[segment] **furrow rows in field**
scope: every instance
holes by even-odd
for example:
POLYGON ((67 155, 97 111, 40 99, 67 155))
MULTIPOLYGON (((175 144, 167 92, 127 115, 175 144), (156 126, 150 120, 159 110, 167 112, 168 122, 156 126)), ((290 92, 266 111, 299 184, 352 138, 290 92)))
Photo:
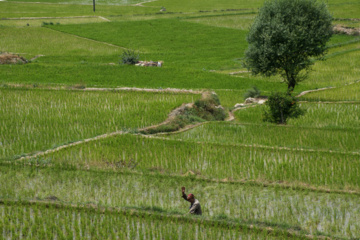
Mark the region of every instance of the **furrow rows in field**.
MULTIPOLYGON (((270 146, 258 144, 251 144, 231 143, 215 143, 213 144, 225 146, 241 147, 259 149, 263 149, 284 150, 304 152, 317 152, 322 153, 320 152, 327 153, 343 154, 356 155, 360 155, 360 152, 356 151, 357 152, 347 151, 340 151, 324 149, 316 149, 296 147, 288 147, 274 146, 270 146)), ((178 138, 159 137, 159 135, 173 136, 180 133, 186 132, 186 131, 194 129, 196 127, 207 124, 211 124, 213 122, 203 122, 205 123, 198 124, 194 126, 188 127, 190 128, 185 128, 179 131, 168 133, 163 133, 151 135, 144 135, 144 138, 145 137, 164 140, 164 141, 171 140, 169 141, 175 140, 180 142, 184 142, 200 144, 205 143, 202 141, 198 141, 186 139, 178 138)), ((245 123, 240 125, 251 125, 253 126, 255 124, 248 124, 245 123)))
POLYGON ((360 184, 358 180, 359 166, 359 156, 346 153, 312 152, 297 150, 288 150, 261 148, 254 146, 244 146, 220 143, 207 143, 184 140, 171 139, 150 135, 142 135, 124 134, 82 144, 59 150, 34 158, 26 159, 22 162, 18 161, 18 164, 42 165, 46 166, 57 165, 72 165, 77 168, 84 169, 119 171, 129 170, 133 172, 142 173, 168 174, 172 176, 192 176, 197 179, 216 182, 251 184, 263 186, 280 186, 286 188, 306 189, 315 191, 360 194, 359 188, 360 184))
MULTIPOLYGON (((239 236, 246 237, 249 235, 261 237, 260 239, 270 239, 279 237, 289 239, 335 239, 327 236, 317 235, 315 236, 295 228, 295 229, 278 228, 277 226, 268 226, 263 223, 248 223, 245 221, 236 221, 217 219, 213 219, 206 217, 201 217, 193 218, 188 215, 176 214, 166 214, 159 212, 142 210, 140 209, 124 207, 104 207, 85 203, 71 204, 62 202, 33 200, 24 200, 0 199, 0 212, 4 216, 10 213, 14 214, 8 219, 11 221, 3 221, 2 226, 5 230, 6 234, 13 233, 10 226, 14 224, 17 220, 25 220, 29 214, 25 212, 30 210, 30 214, 37 219, 36 225, 40 222, 49 223, 50 221, 44 217, 51 211, 56 211, 57 215, 61 215, 62 211, 66 212, 70 212, 70 215, 85 213, 89 217, 95 215, 103 219, 109 216, 116 216, 119 218, 131 218, 136 219, 141 222, 147 219, 157 222, 165 222, 171 225, 175 223, 180 224, 201 226, 206 229, 209 228, 221 229, 224 231, 231 231, 239 236), (37 215, 40 211, 42 213, 37 215)), ((73 232, 68 232, 69 235, 77 235, 73 232)), ((71 224, 73 224, 74 219, 69 219, 71 224)), ((213 239, 214 236, 209 235, 208 238, 213 239)), ((17 226, 22 228, 21 224, 17 226)), ((26 222, 22 224, 28 224, 26 222)))
POLYGON ((185 214, 188 210, 188 203, 181 198, 180 186, 186 186, 189 191, 194 193, 201 203, 203 212, 202 219, 219 220, 230 222, 258 225, 285 230, 291 229, 311 234, 319 234, 337 237, 359 237, 360 221, 359 209, 360 203, 357 195, 314 192, 307 190, 284 189, 277 187, 271 187, 237 184, 228 184, 205 181, 198 181, 191 177, 187 178, 159 175, 145 175, 129 173, 82 170, 28 166, 1 165, 0 178, 3 186, 0 190, 0 198, 24 201, 54 201, 71 205, 79 205, 88 204, 95 207, 116 208, 124 208, 168 215, 174 215, 185 214))
POLYGON ((123 134, 126 132, 122 131, 117 131, 115 132, 109 133, 101 135, 95 137, 82 140, 63 145, 53 149, 49 149, 44 151, 38 152, 32 155, 21 157, 15 160, 19 161, 23 160, 27 160, 31 158, 35 158, 59 151, 69 147, 75 146, 81 144, 106 138, 112 136, 123 134))
POLYGON ((193 102, 196 95, 190 94, 181 94, 160 92, 156 93, 142 92, 126 92, 82 91, 78 92, 72 91, 55 91, 43 89, 12 89, 0 88, 0 104, 5 107, 0 108, 0 144, 2 148, 0 155, 2 159, 39 151, 44 151, 55 148, 65 143, 82 141, 82 139, 91 139, 100 135, 123 131, 132 131, 164 121, 171 110, 185 102, 193 102))

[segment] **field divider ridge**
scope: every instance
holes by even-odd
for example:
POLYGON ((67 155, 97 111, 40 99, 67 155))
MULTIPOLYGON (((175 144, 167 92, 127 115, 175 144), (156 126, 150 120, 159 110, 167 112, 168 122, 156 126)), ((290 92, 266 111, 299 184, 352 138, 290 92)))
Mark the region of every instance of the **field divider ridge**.
MULTIPOLYGON (((109 43, 96 40, 90 38, 82 37, 78 35, 72 34, 65 32, 59 31, 51 28, 47 28, 46 26, 46 30, 47 29, 57 32, 71 36, 81 39, 82 39, 94 42, 103 44, 114 47, 120 48, 125 50, 129 50, 131 49, 121 46, 120 46, 113 44, 109 43)), ((97 15, 96 18, 98 17, 97 15)))
POLYGON ((300 97, 312 92, 316 92, 321 91, 332 89, 339 88, 341 87, 350 85, 355 84, 359 82, 360 82, 360 78, 359 80, 357 80, 353 82, 342 85, 344 86, 336 87, 326 87, 317 89, 309 90, 304 91, 297 95, 296 97, 300 97))
POLYGON ((112 21, 104 17, 100 16, 97 17, 105 21, 110 22, 112 21))
POLYGON ((59 151, 66 148, 78 145, 89 142, 97 140, 106 138, 112 136, 119 135, 127 133, 128 132, 122 131, 118 131, 110 133, 100 135, 95 137, 82 140, 63 145, 55 148, 50 149, 43 151, 41 151, 31 155, 25 156, 15 159, 16 161, 27 160, 33 158, 34 158, 59 151))
POLYGON ((147 7, 157 8, 158 7, 152 6, 144 6, 143 4, 154 2, 159 1, 157 0, 147 0, 149 1, 145 1, 138 3, 132 5, 132 6, 147 7))
POLYGON ((31 85, 25 84, 5 84, 9 87, 14 88, 26 88, 37 89, 58 90, 80 91, 130 91, 139 92, 168 93, 180 93, 197 94, 201 94, 205 91, 201 90, 184 89, 176 88, 150 88, 128 87, 122 87, 110 88, 94 87, 90 87, 80 88, 69 85, 52 87, 46 86, 48 87, 43 87, 37 86, 36 88, 31 85))
POLYGON ((12 18, 1 18, 1 20, 29 20, 46 19, 66 19, 83 18, 98 18, 98 16, 70 16, 68 17, 28 17, 12 18))

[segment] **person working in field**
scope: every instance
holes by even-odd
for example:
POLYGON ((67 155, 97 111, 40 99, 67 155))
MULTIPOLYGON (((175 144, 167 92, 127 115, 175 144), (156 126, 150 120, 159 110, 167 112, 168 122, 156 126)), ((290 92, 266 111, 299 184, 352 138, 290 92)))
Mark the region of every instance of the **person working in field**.
POLYGON ((182 196, 185 200, 190 202, 191 204, 190 208, 189 209, 189 213, 192 214, 198 215, 202 215, 202 212, 200 204, 198 200, 194 198, 196 197, 192 194, 191 193, 187 195, 185 193, 185 187, 182 187, 182 196))

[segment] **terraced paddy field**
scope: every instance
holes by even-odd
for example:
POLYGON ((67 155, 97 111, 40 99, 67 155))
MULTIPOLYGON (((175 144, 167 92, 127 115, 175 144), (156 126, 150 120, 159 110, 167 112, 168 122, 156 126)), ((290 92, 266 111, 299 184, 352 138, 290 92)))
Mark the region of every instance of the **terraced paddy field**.
MULTIPOLYGON (((360 37, 336 33, 329 42, 324 61, 316 61, 308 79, 296 86, 300 107, 307 112, 298 119, 290 119, 286 125, 274 125, 261 121, 265 105, 249 104, 242 108, 234 108, 235 103, 244 103, 244 92, 256 85, 265 97, 274 91, 285 90, 286 86, 279 77, 266 78, 252 75, 242 65, 248 31, 263 1, 177 0, 137 1, 109 0, 97 1, 95 13, 90 2, 59 0, 23 1, 0 1, 0 51, 22 56, 29 61, 21 64, 0 64, 0 239, 182 239, 186 238, 205 239, 360 239, 359 195, 360 127, 359 62, 360 37), (142 129, 167 123, 169 114, 183 104, 196 102, 204 91, 216 92, 227 115, 226 120, 208 122, 194 117, 192 124, 172 133, 140 134, 142 129), (165 61, 161 68, 139 67, 119 64, 121 54, 128 49, 138 51, 141 60, 165 61), (189 205, 181 197, 182 185, 201 202, 203 216, 187 215, 189 205)), ((359 1, 329 0, 327 4, 334 17, 334 23, 353 28, 359 28, 359 1)))

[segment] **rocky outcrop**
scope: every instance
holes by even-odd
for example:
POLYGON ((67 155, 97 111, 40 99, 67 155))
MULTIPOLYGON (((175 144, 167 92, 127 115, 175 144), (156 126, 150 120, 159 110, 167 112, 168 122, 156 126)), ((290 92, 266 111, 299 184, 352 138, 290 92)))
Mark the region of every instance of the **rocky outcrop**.
POLYGON ((159 61, 155 62, 151 61, 139 61, 139 62, 135 64, 135 66, 139 66, 154 67, 162 67, 163 63, 163 61, 159 61))
POLYGON ((337 33, 349 35, 356 36, 360 35, 360 28, 349 27, 343 26, 339 24, 337 26, 336 24, 333 28, 334 33, 337 33))

